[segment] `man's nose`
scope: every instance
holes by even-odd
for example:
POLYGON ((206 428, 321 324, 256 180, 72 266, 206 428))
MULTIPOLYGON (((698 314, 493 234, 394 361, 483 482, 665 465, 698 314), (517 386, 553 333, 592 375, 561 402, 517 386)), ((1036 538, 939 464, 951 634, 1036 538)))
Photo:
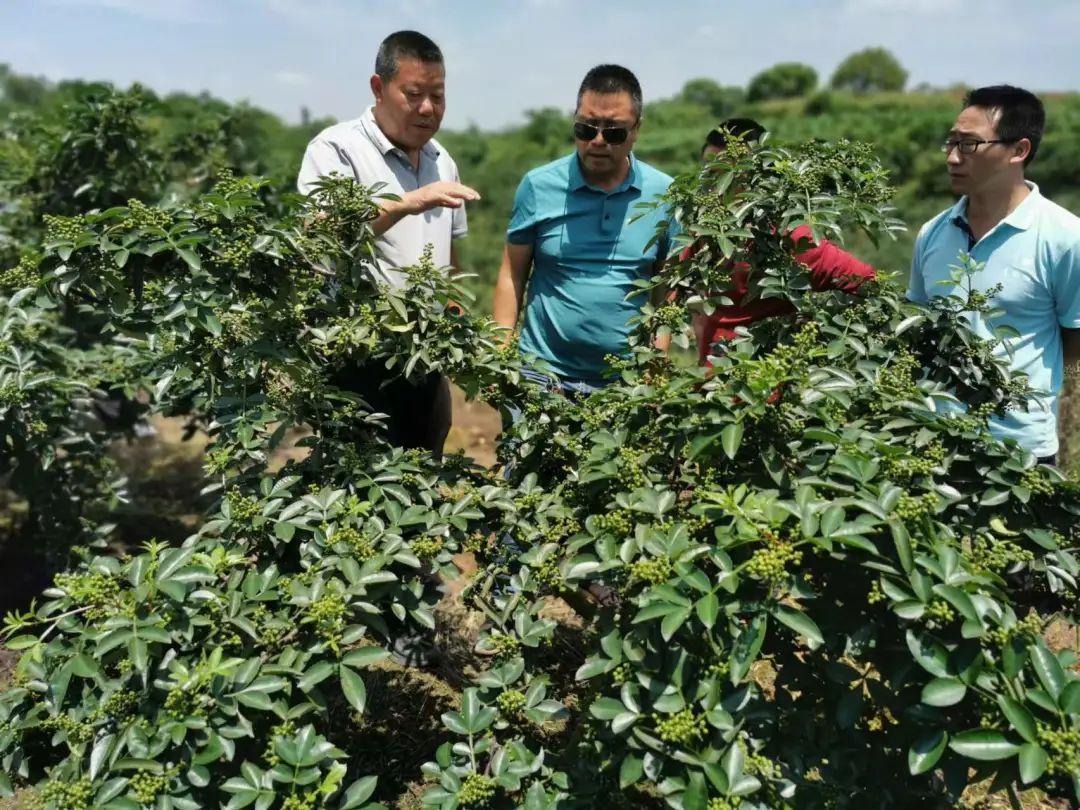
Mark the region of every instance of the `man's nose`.
POLYGON ((952 165, 956 165, 962 162, 962 155, 958 146, 949 150, 946 155, 947 164, 952 165))
POLYGON ((435 109, 435 105, 430 97, 425 96, 422 99, 418 108, 418 113, 425 116, 430 116, 434 114, 435 109))

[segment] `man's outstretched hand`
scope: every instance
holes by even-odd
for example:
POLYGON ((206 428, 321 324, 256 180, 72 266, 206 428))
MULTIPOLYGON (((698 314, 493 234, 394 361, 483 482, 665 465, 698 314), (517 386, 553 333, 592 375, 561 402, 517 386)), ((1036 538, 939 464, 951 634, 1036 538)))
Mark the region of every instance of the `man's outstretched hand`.
POLYGON ((400 203, 402 213, 408 215, 419 214, 438 207, 457 208, 466 202, 476 201, 480 199, 479 193, 473 189, 460 183, 452 181, 438 181, 402 195, 400 203))

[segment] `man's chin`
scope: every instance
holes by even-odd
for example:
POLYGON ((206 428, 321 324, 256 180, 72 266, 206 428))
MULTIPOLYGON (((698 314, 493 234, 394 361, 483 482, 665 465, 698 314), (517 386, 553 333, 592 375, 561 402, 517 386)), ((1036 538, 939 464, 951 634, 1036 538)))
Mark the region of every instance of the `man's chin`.
POLYGON ((949 180, 950 186, 952 191, 957 194, 962 195, 967 193, 967 183, 966 178, 960 177, 950 177, 949 180))

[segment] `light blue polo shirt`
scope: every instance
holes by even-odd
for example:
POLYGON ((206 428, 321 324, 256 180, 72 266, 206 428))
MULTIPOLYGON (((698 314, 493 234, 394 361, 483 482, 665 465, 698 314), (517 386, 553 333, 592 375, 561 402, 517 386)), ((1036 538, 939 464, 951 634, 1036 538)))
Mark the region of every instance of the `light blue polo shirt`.
POLYGON ((609 193, 591 186, 583 178, 576 153, 529 172, 518 186, 507 234, 510 244, 533 245, 533 265, 526 301, 520 348, 524 354, 535 354, 564 379, 603 383, 607 354, 625 355, 629 333, 628 320, 639 313, 646 299, 641 294, 626 300, 635 280, 651 277, 655 263, 667 257, 671 234, 648 247, 658 223, 669 219, 665 208, 643 210, 636 205, 653 201, 665 192, 673 178, 630 156, 630 170, 625 181, 609 193))
MULTIPOLYGON (((1058 399, 1063 379, 1063 357, 1061 328, 1080 328, 1080 218, 1042 196, 1034 183, 1026 183, 1032 191, 1015 210, 972 246, 966 215, 967 197, 925 224, 916 240, 907 298, 925 304, 929 297, 964 293, 949 282, 949 266, 958 264, 961 251, 968 251, 974 260, 986 266, 972 278, 974 287, 983 292, 1000 283, 1004 289, 990 300, 992 304, 1004 310, 1004 314, 987 322, 982 316, 972 317, 971 326, 982 338, 993 338, 993 327, 1007 324, 1020 334, 1009 341, 1013 351, 1011 369, 1027 373, 1029 386, 1040 394, 1027 411, 1011 409, 1004 418, 991 420, 991 432, 1000 439, 1011 438, 1040 458, 1053 455, 1058 451, 1057 424, 1058 399)), ((1007 356, 1003 347, 999 348, 1002 358, 1007 356)))

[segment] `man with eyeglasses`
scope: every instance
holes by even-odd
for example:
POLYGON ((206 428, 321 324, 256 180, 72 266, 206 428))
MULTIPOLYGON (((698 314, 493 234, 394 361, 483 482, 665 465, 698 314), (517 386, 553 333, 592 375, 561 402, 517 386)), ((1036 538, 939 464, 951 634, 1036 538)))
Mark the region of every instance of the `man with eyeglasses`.
POLYGON ((663 207, 644 211, 637 207, 664 194, 672 178, 637 159, 632 152, 640 127, 642 112, 641 86, 632 72, 618 65, 599 65, 588 72, 579 88, 573 128, 576 152, 526 174, 517 190, 494 296, 494 319, 510 331, 517 326, 527 285, 528 292, 520 341, 521 353, 538 357, 558 378, 558 388, 567 393, 586 394, 608 383, 606 356, 626 354, 629 334, 628 320, 641 311, 642 296, 630 296, 636 280, 649 278, 668 254, 669 237, 650 243, 659 223, 668 217, 663 207))
POLYGON ((973 319, 972 327, 988 339, 996 326, 1010 326, 1020 334, 1011 341, 1011 368, 1025 374, 1038 396, 1027 410, 1012 410, 1003 418, 991 420, 990 431, 1001 440, 1013 439, 1045 463, 1055 463, 1059 445, 1057 431, 1058 398, 1066 375, 1074 376, 1080 356, 1080 218, 1042 196, 1035 184, 1025 180, 1025 168, 1037 154, 1045 123, 1044 104, 1031 92, 1007 85, 980 88, 969 93, 943 147, 952 191, 963 195, 958 203, 922 226, 916 241, 908 293, 910 300, 927 303, 929 296, 959 293, 949 280, 949 269, 963 252, 986 266, 972 278, 977 289, 988 294, 1003 314, 989 319, 973 319))

